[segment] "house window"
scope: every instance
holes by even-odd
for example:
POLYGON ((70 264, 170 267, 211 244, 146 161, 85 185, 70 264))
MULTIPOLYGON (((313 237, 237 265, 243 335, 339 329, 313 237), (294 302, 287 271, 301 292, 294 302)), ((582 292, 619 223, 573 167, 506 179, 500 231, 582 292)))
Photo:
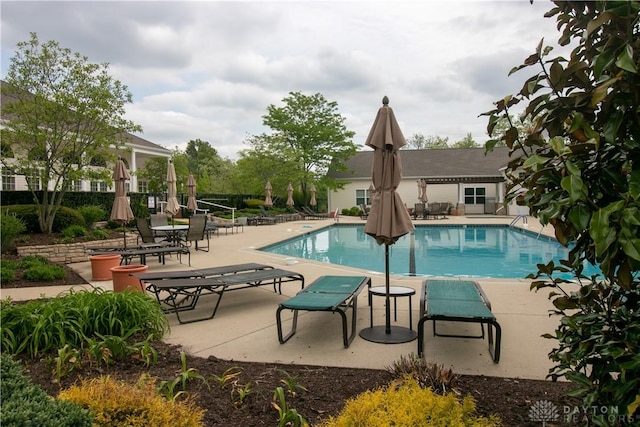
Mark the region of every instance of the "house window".
POLYGON ((37 172, 33 172, 29 175, 26 175, 25 177, 28 185, 30 189, 34 191, 38 191, 41 190, 41 182, 39 174, 37 172))
POLYGON ((467 187, 465 190, 465 205, 472 205, 477 204, 481 205, 485 204, 486 189, 483 187, 479 187, 475 188, 471 187, 467 187))
POLYGON ((107 186, 105 182, 103 181, 91 181, 90 186, 91 193, 92 192, 98 192, 98 191, 102 192, 106 192, 107 190, 107 186))
POLYGON ((4 168, 2 170, 2 190, 15 190, 15 175, 12 169, 4 168))
POLYGON ((356 206, 358 206, 362 204, 366 205, 370 205, 370 191, 367 189, 356 189, 356 206))
POLYGON ((148 183, 145 181, 138 181, 138 192, 143 193, 147 193, 148 191, 148 183))
POLYGON ((68 191, 74 192, 78 192, 81 191, 82 187, 82 181, 80 180, 70 180, 72 181, 68 181, 67 185, 68 191))

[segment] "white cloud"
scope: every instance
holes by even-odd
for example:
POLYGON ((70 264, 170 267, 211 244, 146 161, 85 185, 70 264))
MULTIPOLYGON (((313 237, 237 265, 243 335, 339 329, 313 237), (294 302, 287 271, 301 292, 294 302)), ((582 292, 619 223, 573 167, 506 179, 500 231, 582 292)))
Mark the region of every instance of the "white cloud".
POLYGON ((289 92, 322 93, 327 100, 336 101, 348 127, 356 133, 355 142, 362 145, 384 95, 388 95, 405 134, 441 135, 455 141, 471 132, 478 143, 485 140, 486 119, 477 115, 492 108, 493 101, 519 89, 528 73, 507 79, 507 73, 533 51, 542 36, 551 44, 558 38, 554 20, 542 18, 551 3, 516 1, 451 1, 337 2, 315 1, 289 2, 272 1, 128 2, 2 2, 2 76, 19 41, 28 41, 30 32, 36 32, 42 42, 53 40, 98 62, 109 62, 111 74, 130 88, 134 102, 127 106, 127 117, 144 127, 144 138, 169 148, 184 147, 191 138, 207 140, 224 156, 235 158, 248 134, 263 133, 262 118, 269 104, 279 104, 289 92))

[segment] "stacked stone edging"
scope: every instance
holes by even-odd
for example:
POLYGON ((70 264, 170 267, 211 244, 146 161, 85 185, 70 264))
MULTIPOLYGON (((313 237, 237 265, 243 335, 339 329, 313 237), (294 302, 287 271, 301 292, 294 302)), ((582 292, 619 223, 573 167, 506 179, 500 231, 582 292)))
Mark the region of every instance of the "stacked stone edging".
MULTIPOLYGON (((71 263, 88 261, 88 255, 85 248, 90 247, 122 246, 124 239, 110 239, 106 240, 101 240, 70 244, 39 245, 35 246, 22 246, 17 248, 18 256, 38 255, 43 257, 54 263, 62 263, 66 264, 71 263)), ((127 246, 137 246, 137 235, 127 235, 127 246)))

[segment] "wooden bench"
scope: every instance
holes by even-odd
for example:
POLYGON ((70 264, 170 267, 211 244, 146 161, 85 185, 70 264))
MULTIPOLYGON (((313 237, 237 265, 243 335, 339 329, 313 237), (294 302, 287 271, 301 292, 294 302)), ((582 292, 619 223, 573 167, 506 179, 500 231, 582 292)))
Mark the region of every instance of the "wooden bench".
POLYGON ((298 314, 299 310, 308 311, 327 311, 340 314, 342 319, 343 339, 344 348, 347 348, 354 339, 356 331, 357 307, 357 298, 362 289, 366 286, 371 286, 371 278, 363 276, 321 276, 307 287, 291 298, 281 303, 276 311, 278 338, 281 343, 285 343, 296 333, 298 314), (281 316, 281 312, 286 309, 293 310, 292 328, 287 335, 283 336, 281 316), (350 308, 352 309, 351 333, 348 332, 346 311, 350 308))
POLYGON ((485 339, 484 327, 486 323, 488 337, 489 351, 495 363, 499 363, 501 342, 501 328, 494 315, 491 311, 491 304, 485 293, 477 282, 468 280, 446 280, 428 279, 423 282, 420 306, 420 319, 418 323, 418 354, 423 355, 424 333, 424 324, 429 321, 433 321, 433 336, 472 338, 485 339), (479 323, 481 328, 481 334, 475 335, 441 334, 437 332, 436 321, 451 321, 456 322, 479 323))
POLYGON ((166 312, 175 314, 180 323, 189 323, 213 318, 216 313, 225 292, 269 285, 273 285, 275 292, 281 293, 281 287, 283 283, 292 282, 301 282, 301 288, 304 288, 304 276, 295 272, 279 269, 270 268, 252 271, 240 272, 209 277, 181 278, 150 280, 146 280, 147 290, 154 293, 166 312), (212 312, 206 316, 187 320, 181 318, 180 313, 185 311, 194 310, 200 298, 207 295, 216 295, 217 299, 212 312))

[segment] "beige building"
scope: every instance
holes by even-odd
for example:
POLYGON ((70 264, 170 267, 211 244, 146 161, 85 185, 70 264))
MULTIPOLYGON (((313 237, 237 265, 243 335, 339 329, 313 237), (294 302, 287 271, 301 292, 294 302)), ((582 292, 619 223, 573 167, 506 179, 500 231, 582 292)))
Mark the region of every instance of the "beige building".
MULTIPOLYGON (((515 204, 503 208, 505 200, 505 177, 502 171, 509 161, 509 148, 501 147, 485 155, 484 148, 405 150, 400 151, 403 169, 403 178, 397 190, 407 207, 412 208, 419 202, 418 180, 425 179, 427 183, 427 194, 429 202, 447 202, 462 215, 485 214, 514 215, 518 214, 515 204)), ((329 208, 332 212, 337 209, 350 208, 361 204, 370 205, 371 170, 374 150, 360 151, 345 163, 349 172, 329 172, 331 176, 346 183, 343 189, 329 192, 329 208)))

